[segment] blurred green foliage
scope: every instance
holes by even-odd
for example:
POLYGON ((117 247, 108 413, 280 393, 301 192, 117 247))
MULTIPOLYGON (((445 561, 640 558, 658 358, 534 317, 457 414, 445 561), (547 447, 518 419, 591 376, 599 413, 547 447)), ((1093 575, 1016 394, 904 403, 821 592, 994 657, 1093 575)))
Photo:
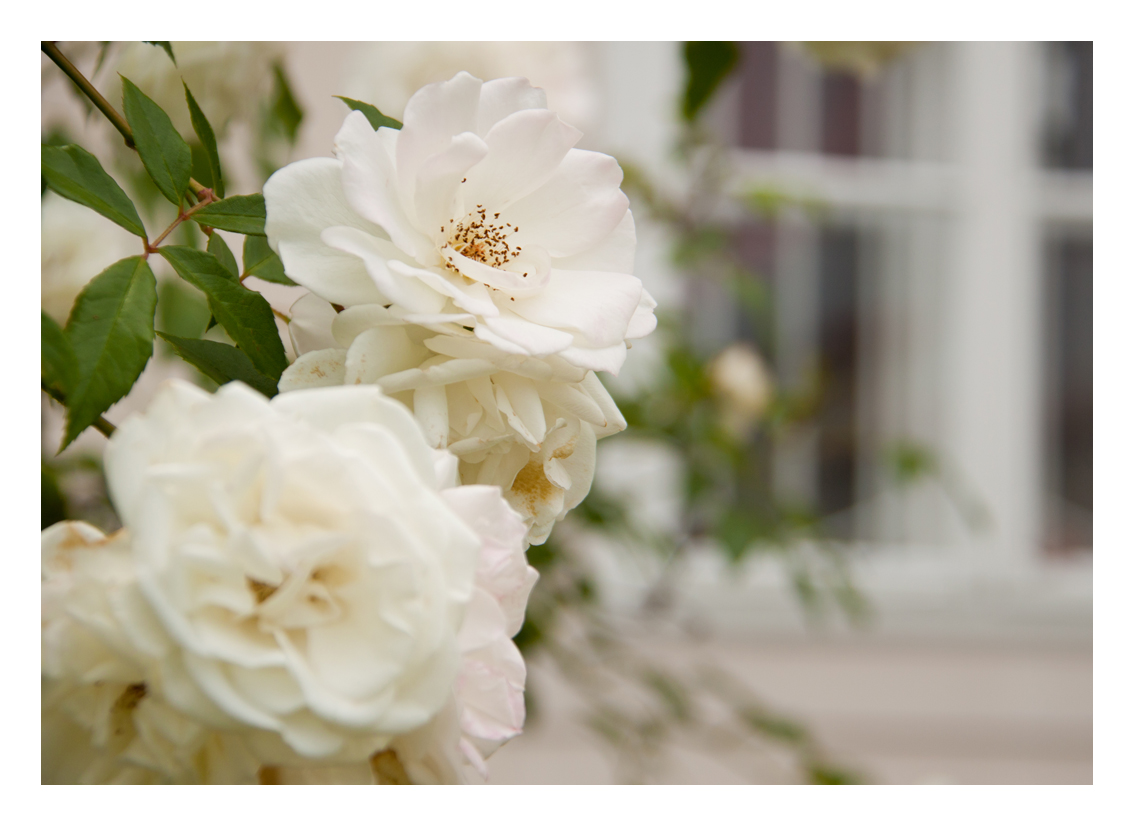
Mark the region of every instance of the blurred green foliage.
POLYGON ((685 42, 683 50, 687 70, 685 89, 682 100, 681 112, 686 121, 693 121, 709 101, 725 79, 738 64, 740 53, 739 47, 733 42, 711 41, 685 42))

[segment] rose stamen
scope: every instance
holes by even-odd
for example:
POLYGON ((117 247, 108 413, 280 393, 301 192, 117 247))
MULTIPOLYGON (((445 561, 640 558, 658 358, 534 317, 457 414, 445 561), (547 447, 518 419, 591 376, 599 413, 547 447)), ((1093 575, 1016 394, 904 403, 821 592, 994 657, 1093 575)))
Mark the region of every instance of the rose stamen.
MULTIPOLYGON (((487 210, 481 205, 477 205, 477 209, 458 222, 450 218, 451 229, 446 242, 442 245, 442 249, 452 249, 465 257, 495 268, 501 268, 517 258, 521 252, 521 247, 512 248, 508 240, 509 231, 514 233, 520 230, 507 222, 502 225, 498 221, 500 213, 495 213, 492 219, 487 218, 487 210)), ((447 260, 444 267, 454 272, 461 272, 447 260)), ((439 228, 444 232, 444 227, 439 228)))

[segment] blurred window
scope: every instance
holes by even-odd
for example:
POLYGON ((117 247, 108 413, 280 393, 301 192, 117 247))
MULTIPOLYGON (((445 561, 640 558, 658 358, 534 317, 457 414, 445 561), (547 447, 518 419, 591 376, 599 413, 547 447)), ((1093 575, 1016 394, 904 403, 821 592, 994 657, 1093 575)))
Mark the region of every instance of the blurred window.
MULTIPOLYGON (((699 319, 707 338, 722 342, 731 333, 755 343, 775 366, 781 389, 800 390, 818 375, 823 395, 809 435, 783 447, 777 489, 810 503, 835 537, 933 541, 958 522, 945 501, 913 518, 861 507, 879 498, 891 478, 885 451, 895 440, 924 440, 931 451, 943 437, 941 374, 949 344, 940 328, 954 241, 957 129, 959 60, 970 53, 951 44, 831 44, 883 55, 874 67, 863 72, 823 64, 798 44, 751 42, 743 44, 740 71, 718 114, 718 126, 735 146, 747 180, 788 188, 792 195, 780 211, 766 217, 747 217, 737 229, 738 251, 770 294, 771 319, 756 322, 725 301, 699 319), (818 213, 792 199, 801 197, 824 204, 818 213)), ((1042 464, 1046 485, 1041 526, 1050 549, 1091 548, 1092 471, 1091 268, 1092 42, 1039 43, 1023 54, 1039 56, 1040 112, 1027 103, 1019 111, 1036 132, 1035 176, 1021 182, 1035 187, 1036 284, 1044 284, 1044 316, 1035 359, 1045 367, 1042 464)))

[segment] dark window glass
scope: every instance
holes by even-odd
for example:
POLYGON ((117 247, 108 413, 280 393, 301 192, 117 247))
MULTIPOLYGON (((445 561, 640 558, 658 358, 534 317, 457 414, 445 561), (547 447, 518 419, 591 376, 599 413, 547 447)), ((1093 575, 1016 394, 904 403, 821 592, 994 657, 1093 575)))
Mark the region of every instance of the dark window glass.
POLYGON ((861 153, 860 141, 861 103, 861 86, 859 80, 851 74, 842 72, 824 72, 822 79, 822 151, 826 154, 855 156, 861 153))
POLYGON ((776 148, 776 126, 778 43, 769 41, 742 42, 742 61, 740 69, 741 92, 740 96, 739 145, 745 148, 769 150, 776 148))
POLYGON ((820 362, 823 385, 823 400, 819 420, 818 509, 824 515, 846 510, 854 504, 857 459, 856 384, 858 361, 859 322, 857 300, 859 275, 857 266, 859 241, 856 231, 849 228, 827 227, 820 234, 820 261, 819 334, 820 362))
POLYGON ((1093 246, 1090 238, 1067 236, 1050 239, 1046 251, 1048 275, 1047 350, 1047 444, 1046 457, 1049 506, 1046 510, 1050 545, 1057 550, 1090 548, 1092 543, 1093 457, 1092 268, 1093 246))
POLYGON ((1043 145, 1044 164, 1049 167, 1071 169, 1091 169, 1093 164, 1092 142, 1093 138, 1092 113, 1093 42, 1060 42, 1047 44, 1045 52, 1045 109, 1043 145))

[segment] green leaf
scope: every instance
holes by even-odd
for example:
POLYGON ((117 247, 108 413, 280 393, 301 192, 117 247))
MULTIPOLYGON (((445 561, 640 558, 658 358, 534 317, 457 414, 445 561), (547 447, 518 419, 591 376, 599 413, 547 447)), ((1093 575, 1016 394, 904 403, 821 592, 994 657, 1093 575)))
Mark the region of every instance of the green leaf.
POLYGON ((689 122, 694 121, 702 109, 709 101, 721 83, 738 63, 740 54, 738 46, 735 42, 721 41, 691 41, 684 44, 683 50, 687 72, 686 85, 682 102, 682 115, 689 122))
POLYGON ((155 277, 145 259, 139 256, 125 259, 113 264, 93 279, 81 292, 70 315, 66 330, 77 359, 78 375, 71 393, 67 396, 68 418, 64 447, 110 407, 129 392, 152 354, 154 332, 153 323, 157 297, 155 277))
POLYGON ((60 392, 66 397, 74 387, 78 376, 78 365, 74 350, 65 333, 53 319, 41 310, 41 377, 44 384, 60 392))
POLYGON ((265 237, 249 235, 245 239, 243 251, 244 276, 254 276, 262 280, 283 285, 293 286, 296 284, 285 273, 281 260, 271 249, 265 237))
POLYGON ((208 157, 212 189, 219 198, 224 198, 224 188, 219 155, 214 131, 203 112, 198 105, 188 87, 183 81, 184 90, 193 128, 208 157))
POLYGON ((148 44, 160 47, 166 52, 170 59, 176 67, 176 59, 173 52, 171 44, 169 41, 142 41, 148 44))
POLYGON ((240 277, 240 271, 238 263, 234 255, 223 238, 218 233, 213 233, 209 240, 206 248, 208 252, 214 255, 231 275, 233 280, 239 281, 240 277))
MULTIPOLYGON (((218 233, 213 233, 207 245, 207 251, 215 256, 231 275, 234 281, 240 282, 240 269, 236 259, 225 241, 218 233)), ((205 328, 206 332, 211 329, 217 324, 216 318, 210 313, 205 328)))
POLYGON ((125 116, 132 130, 136 147, 147 172, 163 196, 173 204, 180 205, 191 175, 192 157, 188 144, 183 140, 164 111, 127 79, 123 77, 123 96, 125 116))
POLYGON ((377 131, 381 127, 387 127, 395 129, 401 129, 403 125, 400 121, 385 115, 374 105, 342 96, 333 96, 344 102, 350 109, 362 112, 367 118, 372 127, 377 131))
POLYGON ((290 144, 294 144, 304 114, 293 94, 286 76, 278 63, 274 68, 275 82, 275 87, 271 104, 270 113, 273 122, 285 136, 290 144))
POLYGON ((90 208, 101 214, 139 237, 146 238, 146 232, 135 207, 124 191, 102 167, 97 158, 79 147, 73 145, 63 147, 41 146, 41 170, 48 186, 60 195, 90 208))
POLYGON ((157 323, 164 332, 173 335, 193 338, 200 337, 206 330, 206 326, 211 317, 206 297, 200 291, 180 279, 166 279, 159 283, 158 292, 157 323))
POLYGON ((264 227, 266 215, 265 202, 262 194, 232 196, 208 205, 190 216, 195 221, 202 225, 249 235, 265 235, 264 227))
POLYGON ((277 382, 261 373, 243 351, 228 344, 199 339, 190 339, 158 333, 161 338, 170 343, 182 358, 197 368, 209 378, 221 385, 231 381, 241 381, 270 398, 278 393, 277 382))
POLYGON ((287 359, 271 308, 263 296, 234 281, 214 255, 187 247, 167 246, 158 250, 182 278, 205 293, 214 316, 259 371, 276 381, 288 364, 287 359))

